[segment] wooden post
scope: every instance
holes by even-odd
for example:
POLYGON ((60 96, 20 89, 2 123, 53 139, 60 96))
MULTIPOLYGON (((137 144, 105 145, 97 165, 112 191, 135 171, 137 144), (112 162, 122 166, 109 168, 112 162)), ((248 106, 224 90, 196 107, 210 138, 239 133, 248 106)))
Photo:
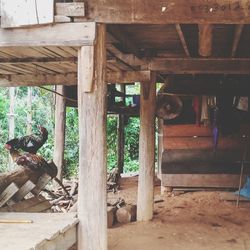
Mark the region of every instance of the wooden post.
MULTIPOLYGON (((124 145, 125 141, 124 126, 124 114, 119 114, 118 119, 118 145, 117 154, 118 170, 119 174, 123 173, 124 169, 124 145)), ((123 93, 125 93, 125 91, 126 85, 122 84, 123 85, 120 85, 121 90, 119 90, 123 93)), ((123 102, 125 106, 125 98, 123 98, 123 102)))
MULTIPOLYGON (((55 164, 58 168, 58 172, 57 177, 58 179, 62 180, 64 163, 64 157, 65 137, 65 129, 66 109, 65 100, 62 96, 56 95, 55 116, 55 134, 54 153, 53 160, 55 164)), ((56 91, 60 94, 64 95, 64 86, 61 86, 61 85, 56 87, 56 91)))
MULTIPOLYGON (((15 87, 10 87, 9 90, 9 115, 8 113, 9 119, 9 139, 13 139, 15 135, 15 87)), ((10 155, 9 158, 9 171, 12 171, 14 167, 13 161, 10 155)))
POLYGON ((139 150, 139 177, 138 190, 137 213, 137 221, 147 221, 152 219, 153 215, 154 193, 154 181, 155 159, 155 104, 156 96, 155 73, 152 78, 150 83, 145 83, 141 84, 140 109, 140 127, 139 150))
POLYGON ((212 55, 212 49, 213 27, 211 24, 200 24, 198 25, 199 29, 199 53, 201 56, 208 57, 212 55))
POLYGON ((105 76, 106 72, 106 55, 105 38, 106 32, 104 24, 97 24, 96 42, 94 46, 84 46, 79 49, 78 60, 78 98, 80 151, 79 154, 79 183, 78 206, 78 217, 80 221, 78 228, 78 249, 85 250, 107 250, 107 206, 106 179, 107 177, 106 160, 106 95, 107 89, 105 76), (92 85, 90 88, 86 88, 84 78, 90 80, 90 72, 93 72, 92 85))

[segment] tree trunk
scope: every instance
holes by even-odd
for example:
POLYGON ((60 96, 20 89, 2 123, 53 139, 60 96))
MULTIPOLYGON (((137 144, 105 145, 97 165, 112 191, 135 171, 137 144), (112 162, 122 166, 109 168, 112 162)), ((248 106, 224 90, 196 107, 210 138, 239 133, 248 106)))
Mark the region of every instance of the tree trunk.
MULTIPOLYGON (((9 123, 9 139, 13 139, 15 135, 15 112, 15 87, 10 87, 9 90, 9 123)), ((13 161, 11 157, 9 157, 9 169, 10 171, 14 169, 14 165, 13 161)))
MULTIPOLYGON (((62 97, 56 94, 55 118, 55 136, 54 149, 54 153, 53 160, 57 167, 58 167, 58 171, 57 178, 62 181, 64 162, 64 158, 65 138, 65 124, 66 112, 65 99, 62 97)), ((62 86, 56 86, 56 91, 61 94, 64 95, 64 87, 62 86)))
POLYGON ((27 100, 27 134, 31 134, 32 132, 32 87, 28 87, 27 100))

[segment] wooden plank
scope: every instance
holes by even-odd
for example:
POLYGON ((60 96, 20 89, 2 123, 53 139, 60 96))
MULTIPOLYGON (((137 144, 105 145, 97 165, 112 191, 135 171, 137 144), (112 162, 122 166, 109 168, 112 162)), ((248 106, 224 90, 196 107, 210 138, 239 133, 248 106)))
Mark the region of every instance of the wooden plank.
MULTIPOLYGON (((206 161, 206 162, 202 161, 198 161, 195 159, 193 159, 189 161, 185 161, 185 159, 174 162, 163 162, 162 167, 162 174, 240 174, 241 163, 240 162, 240 157, 238 162, 231 162, 226 159, 220 162, 215 159, 206 161)), ((249 175, 250 173, 250 165, 249 163, 245 163, 245 165, 244 174, 249 175)))
POLYGON ((102 1, 96 0, 85 0, 86 4, 88 7, 88 17, 90 20, 94 20, 98 22, 109 23, 120 23, 129 24, 133 23, 154 24, 163 24, 190 23, 194 24, 201 23, 216 23, 227 24, 250 23, 250 3, 247 1, 229 0, 213 0, 209 1, 199 0, 172 0, 167 2, 160 0, 151 1, 153 0, 106 0, 102 1))
POLYGON ((78 211, 79 224, 78 227, 78 249, 95 250, 107 250, 107 222, 106 179, 107 174, 106 159, 106 99, 107 85, 105 84, 106 64, 106 49, 105 45, 106 41, 105 36, 106 32, 105 25, 99 24, 97 27, 97 37, 95 47, 95 60, 91 59, 84 64, 80 61, 84 60, 80 56, 78 65, 81 65, 78 71, 78 101, 79 123, 79 143, 80 147, 79 156, 79 178, 78 211), (94 72, 93 83, 94 88, 92 92, 85 92, 84 83, 81 76, 85 70, 92 68, 91 63, 93 63, 94 72))
POLYGON ((141 82, 147 82, 151 80, 151 75, 150 71, 121 71, 119 72, 108 72, 107 74, 106 81, 109 83, 124 83, 141 82))
POLYGON ((186 42, 185 37, 181 28, 181 25, 179 24, 177 24, 175 25, 176 29, 177 32, 181 42, 184 50, 187 57, 190 57, 190 55, 188 47, 186 42))
POLYGON ((85 15, 85 3, 83 2, 79 2, 77 3, 56 3, 56 15, 59 15, 73 17, 84 17, 85 15))
MULTIPOLYGON (((55 114, 55 138, 53 160, 58 169, 57 178, 61 180, 62 180, 63 173, 64 169, 64 157, 65 137, 65 127, 66 111, 66 107, 65 103, 66 101, 62 96, 56 95, 55 114)), ((64 86, 60 86, 62 85, 56 87, 56 92, 64 96, 65 95, 65 91, 64 86)))
POLYGON ((17 193, 19 189, 16 185, 17 184, 11 183, 0 195, 0 207, 1 207, 9 200, 17 193))
POLYGON ((77 58, 75 57, 69 57, 65 58, 55 57, 54 58, 48 57, 47 58, 43 57, 28 57, 24 58, 1 58, 0 61, 0 65, 9 64, 11 63, 12 64, 29 63, 33 63, 40 62, 44 63, 49 62, 53 63, 54 62, 77 62, 77 58))
POLYGON ((8 87, 25 86, 29 86, 50 85, 76 85, 77 81, 77 75, 74 73, 70 73, 68 74, 51 74, 25 75, 12 75, 7 78, 5 77, 1 77, 0 75, 0 87, 8 87))
POLYGON ((156 95, 156 76, 157 75, 153 74, 150 84, 145 84, 149 88, 148 97, 149 98, 145 98, 145 88, 141 87, 140 104, 140 124, 139 147, 139 176, 138 187, 137 210, 137 221, 146 221, 151 220, 153 216, 154 196, 154 180, 155 152, 155 117, 156 95))
MULTIPOLYGON (((190 137, 182 137, 184 138, 178 137, 178 138, 173 137, 171 138, 165 138, 163 139, 164 149, 209 149, 213 150, 213 141, 212 137, 196 137, 198 138, 190 137)), ((243 148, 244 146, 244 141, 241 139, 233 138, 229 138, 223 137, 225 138, 219 138, 218 148, 221 149, 239 148, 243 148)))
POLYGON ((38 195, 45 186, 52 180, 51 176, 49 176, 49 175, 45 173, 45 174, 42 175, 39 179, 36 184, 36 186, 32 191, 32 192, 34 195, 38 195))
POLYGON ((250 74, 250 60, 241 58, 241 59, 232 58, 230 59, 190 59, 185 59, 169 58, 167 59, 152 59, 149 64, 148 69, 154 71, 158 71, 166 73, 185 74, 196 74, 200 73, 213 74, 250 74))
POLYGON ((1 208, 0 211, 1 212, 30 212, 34 213, 38 212, 42 212, 48 209, 52 206, 49 201, 47 201, 44 197, 40 196, 38 197, 33 197, 19 202, 10 206, 1 208))
MULTIPOLYGON (((212 162, 217 165, 221 163, 225 164, 228 163, 235 163, 239 164, 240 163, 242 158, 243 152, 241 149, 218 149, 216 153, 216 157, 215 158, 213 150, 209 149, 195 149, 189 148, 191 149, 180 149, 164 150, 162 156, 162 163, 166 163, 166 168, 168 164, 174 164, 178 165, 178 163, 187 163, 191 165, 192 163, 196 163, 200 162, 201 163, 212 162)), ((250 162, 250 152, 248 153, 245 160, 250 162)))
POLYGON ((24 26, 33 25, 46 24, 53 23, 54 19, 54 0, 38 0, 34 1, 30 0, 14 0, 10 1, 6 0, 1 0, 1 28, 14 28, 24 26))
POLYGON ((163 126, 163 136, 166 137, 191 137, 195 136, 202 137, 212 137, 212 131, 211 127, 205 126, 199 126, 192 124, 186 124, 182 125, 171 125, 163 126))
POLYGON ((233 41, 232 49, 231 53, 231 57, 235 57, 239 42, 240 42, 241 35, 243 30, 244 26, 243 24, 238 24, 240 25, 236 25, 235 30, 233 41))
POLYGON ((162 186, 179 187, 205 187, 226 188, 238 188, 239 184, 239 175, 217 174, 204 174, 206 175, 200 174, 163 174, 162 177, 162 186))
POLYGON ((76 46, 91 45, 94 43, 95 35, 95 23, 91 22, 86 22, 84 23, 70 23, 56 24, 52 26, 36 27, 31 29, 27 28, 17 29, 0 29, 0 47, 13 46, 76 46))
POLYGON ((199 33, 199 55, 203 56, 204 57, 208 57, 212 55, 212 51, 213 33, 213 26, 210 24, 200 24, 198 25, 199 33))
POLYGON ((35 188, 35 184, 29 180, 22 186, 21 186, 17 193, 14 195, 13 199, 17 202, 23 199, 29 192, 35 188))

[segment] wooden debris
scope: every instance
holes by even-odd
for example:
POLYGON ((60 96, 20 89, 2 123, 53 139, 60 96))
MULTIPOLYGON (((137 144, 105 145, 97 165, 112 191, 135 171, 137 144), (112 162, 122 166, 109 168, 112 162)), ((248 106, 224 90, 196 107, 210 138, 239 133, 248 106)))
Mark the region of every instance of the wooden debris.
POLYGON ((18 188, 14 183, 12 183, 1 193, 0 198, 0 207, 1 207, 17 193, 19 189, 18 188))
POLYGON ((136 207, 137 209, 136 205, 129 204, 125 206, 120 208, 116 211, 116 217, 118 222, 121 223, 128 223, 136 220, 136 207))
POLYGON ((110 192, 111 192, 111 191, 115 193, 118 190, 119 186, 120 175, 118 169, 119 168, 115 168, 113 169, 108 173, 107 180, 107 191, 110 192))
POLYGON ((51 208, 52 205, 51 205, 49 201, 47 201, 44 197, 40 196, 36 197, 35 197, 28 199, 22 201, 17 203, 10 206, 6 206, 2 208, 0 208, 0 212, 43 212, 51 208))
POLYGON ((13 197, 16 202, 17 202, 23 199, 30 191, 34 189, 36 185, 32 182, 29 179, 18 191, 14 196, 15 197, 13 197))

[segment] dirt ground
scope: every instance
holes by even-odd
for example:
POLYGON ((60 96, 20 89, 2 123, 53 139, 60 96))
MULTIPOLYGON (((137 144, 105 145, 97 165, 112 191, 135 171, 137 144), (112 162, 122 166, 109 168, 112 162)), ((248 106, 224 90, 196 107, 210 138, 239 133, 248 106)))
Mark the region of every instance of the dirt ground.
MULTIPOLYGON (((250 249, 250 202, 241 202, 239 208, 236 208, 235 201, 227 201, 222 199, 221 192, 213 192, 201 191, 178 194, 169 197, 166 195, 160 197, 160 186, 155 187, 156 199, 163 198, 164 202, 155 203, 154 214, 154 219, 149 222, 136 222, 124 225, 119 224, 108 230, 109 240, 109 250, 205 250, 245 250, 250 249)), ((119 197, 123 198, 128 202, 136 202, 137 181, 135 177, 122 180, 121 191, 115 194, 109 193, 109 200, 113 200, 119 197)))

